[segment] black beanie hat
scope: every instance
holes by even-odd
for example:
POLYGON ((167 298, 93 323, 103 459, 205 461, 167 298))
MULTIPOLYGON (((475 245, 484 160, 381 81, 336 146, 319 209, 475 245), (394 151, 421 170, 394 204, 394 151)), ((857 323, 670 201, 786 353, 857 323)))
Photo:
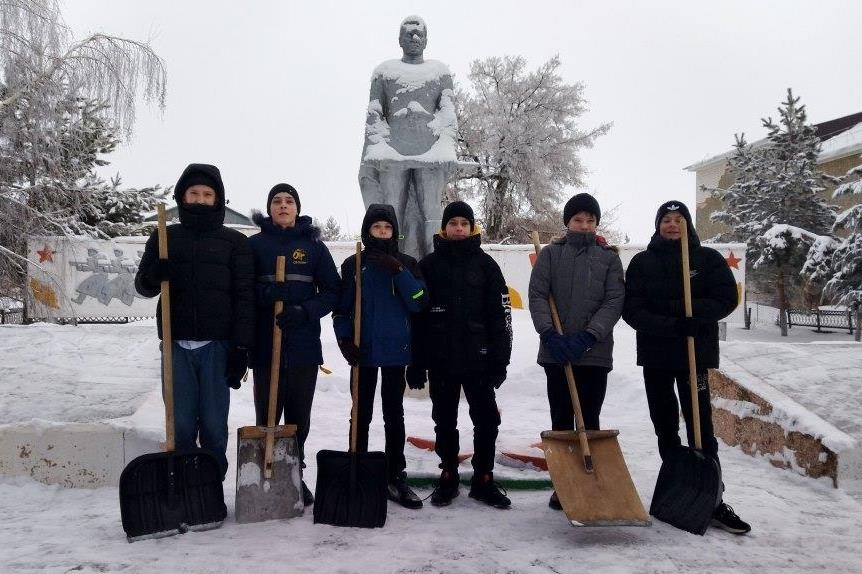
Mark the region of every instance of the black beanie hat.
POLYGON ((279 193, 288 193, 293 197, 297 207, 297 216, 301 211, 301 205, 298 193, 294 187, 286 183, 278 183, 269 192, 267 199, 266 208, 267 215, 271 215, 271 209, 270 207, 273 197, 279 193))
POLYGON ((568 200, 563 211, 563 221, 565 226, 568 226, 569 219, 579 212, 586 212, 595 216, 597 225, 601 217, 601 212, 600 207, 596 199, 591 195, 587 193, 579 193, 568 200))
POLYGON ((662 218, 668 213, 679 213, 686 220, 689 233, 693 230, 693 226, 690 213, 684 203, 675 200, 671 200, 662 204, 658 209, 655 219, 655 229, 658 230, 662 218))
POLYGON ((462 201, 456 201, 448 204, 444 209, 441 222, 441 229, 445 229, 448 221, 454 217, 464 217, 469 221, 471 230, 472 231, 475 226, 475 219, 473 210, 468 204, 462 201))

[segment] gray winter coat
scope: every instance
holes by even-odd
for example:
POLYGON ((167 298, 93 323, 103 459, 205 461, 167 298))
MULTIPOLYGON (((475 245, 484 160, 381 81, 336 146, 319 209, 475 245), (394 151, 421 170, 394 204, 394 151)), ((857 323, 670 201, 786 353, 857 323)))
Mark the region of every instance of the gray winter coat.
MULTIPOLYGON (((539 334, 554 328, 548 302, 549 295, 553 295, 559 312, 564 334, 573 334, 584 329, 594 335, 598 342, 576 363, 580 366, 597 366, 612 369, 613 328, 621 316, 624 304, 625 289, 623 268, 618 253, 611 247, 598 243, 595 234, 567 232, 566 237, 545 247, 540 253, 532 272, 529 285, 529 308, 535 329, 539 334)), ((536 361, 540 364, 552 364, 556 362, 542 344, 536 361)))

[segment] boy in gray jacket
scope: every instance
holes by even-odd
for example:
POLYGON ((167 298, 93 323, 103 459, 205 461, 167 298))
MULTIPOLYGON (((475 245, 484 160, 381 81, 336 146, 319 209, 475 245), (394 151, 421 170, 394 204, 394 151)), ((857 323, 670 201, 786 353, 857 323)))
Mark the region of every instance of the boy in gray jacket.
MULTIPOLYGON (((563 220, 568 230, 564 238, 552 242, 541 251, 532 272, 529 285, 529 308, 535 329, 540 335, 541 343, 537 361, 545 370, 547 378, 547 391, 553 430, 574 430, 574 413, 564 370, 566 362, 572 365, 586 430, 598 430, 600 413, 606 391, 608 374, 612 368, 613 328, 622 315, 625 291, 623 268, 618 254, 596 231, 601 215, 599 204, 590 194, 582 193, 571 198, 564 207, 563 220), (554 296, 564 333, 559 335, 554 327, 548 301, 550 296, 554 296)), ((548 503, 552 508, 561 509, 555 492, 548 503)))

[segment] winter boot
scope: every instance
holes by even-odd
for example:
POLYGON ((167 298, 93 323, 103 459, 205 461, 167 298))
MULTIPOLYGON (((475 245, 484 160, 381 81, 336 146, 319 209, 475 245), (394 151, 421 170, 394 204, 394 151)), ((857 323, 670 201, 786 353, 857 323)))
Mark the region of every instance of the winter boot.
POLYGON ((554 491, 551 496, 549 500, 548 505, 551 509, 558 510, 562 510, 562 506, 557 495, 556 491, 554 491))
POLYGON ((435 506, 448 506, 459 494, 459 482, 460 478, 457 471, 443 470, 439 480, 431 496, 431 504, 435 506))
POLYGON ((388 498, 406 508, 415 509, 422 508, 423 502, 409 486, 406 481, 406 472, 401 472, 388 483, 388 498))
POLYGON ((303 503, 306 507, 314 504, 314 497, 312 493, 306 484, 303 479, 301 482, 301 490, 303 503))
POLYGON ((723 502, 714 510, 710 524, 728 532, 740 535, 748 533, 751 529, 750 525, 738 517, 730 506, 723 502))
POLYGON ((471 484, 470 497, 485 503, 496 508, 503 509, 509 508, 511 504, 511 500, 507 497, 505 490, 501 490, 500 486, 493 480, 493 473, 487 473, 479 475, 474 475, 471 484))

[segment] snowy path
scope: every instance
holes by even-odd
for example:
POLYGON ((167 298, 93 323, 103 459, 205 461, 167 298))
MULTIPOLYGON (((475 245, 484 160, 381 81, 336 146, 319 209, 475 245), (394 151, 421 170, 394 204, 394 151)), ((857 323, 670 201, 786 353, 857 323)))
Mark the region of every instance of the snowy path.
MULTIPOLYGON (((728 500, 754 527, 751 535, 739 538, 713 529, 701 538, 657 522, 648 528, 573 529, 561 514, 547 508, 548 491, 512 491, 513 508, 507 511, 485 508, 463 494, 450 508, 412 511, 391 505, 386 527, 378 530, 350 529, 313 525, 310 513, 291 521, 244 525, 229 521, 220 530, 128 544, 121 529, 116 488, 68 490, 18 478, 0 478, 0 572, 242 572, 275 569, 288 572, 666 572, 807 572, 827 568, 845 572, 862 572, 862 505, 824 480, 816 481, 773 468, 767 462, 723 446, 721 450, 728 500)), ((18 400, 27 400, 27 380, 46 380, 42 372, 78 361, 117 380, 119 397, 109 398, 111 416, 121 416, 157 389, 154 327, 131 326, 106 328, 103 341, 89 346, 91 357, 77 356, 83 351, 65 341, 58 327, 28 328, 56 353, 50 366, 35 365, 36 377, 29 371, 35 345, 0 329, 0 341, 14 340, 20 363, 13 362, 11 379, 5 370, 2 382, 4 412, 24 416, 23 407, 10 407, 7 399, 10 386, 18 400), (135 393, 125 374, 149 380, 135 393), (121 347, 135 363, 114 362, 111 358, 121 347), (63 358, 67 347, 73 355, 63 358)), ((617 330, 616 362, 603 414, 603 427, 621 429, 621 443, 641 498, 648 505, 659 464, 638 368, 634 366, 634 335, 622 325, 617 330)), ((524 447, 548 424, 543 374, 534 361, 537 340, 525 312, 515 312, 516 348, 509 379, 498 394, 504 421, 498 446, 524 447)), ((313 453, 322 448, 345 449, 348 411, 347 370, 343 368, 328 329, 325 354, 336 371, 319 379, 308 450, 313 453)), ((406 398, 408 434, 431 436, 430 402, 406 398)), ((235 428, 253 420, 250 384, 233 395, 230 427, 235 428)), ((434 471, 434 458, 408 446, 408 470, 434 471)), ((43 397, 30 403, 62 420, 67 408, 43 397)), ((94 416, 102 406, 87 414, 80 391, 60 394, 69 405, 79 401, 82 416, 94 416)), ((382 448, 382 424, 375 419, 371 448, 382 448)), ((233 478, 224 484, 230 515, 233 510, 233 478)), ((462 448, 469 447, 469 423, 462 425, 462 448)), ((68 376, 50 379, 75 386, 68 376)), ((314 483, 314 469, 309 467, 307 478, 314 483)), ((464 408, 461 421, 469 421, 464 408)))

